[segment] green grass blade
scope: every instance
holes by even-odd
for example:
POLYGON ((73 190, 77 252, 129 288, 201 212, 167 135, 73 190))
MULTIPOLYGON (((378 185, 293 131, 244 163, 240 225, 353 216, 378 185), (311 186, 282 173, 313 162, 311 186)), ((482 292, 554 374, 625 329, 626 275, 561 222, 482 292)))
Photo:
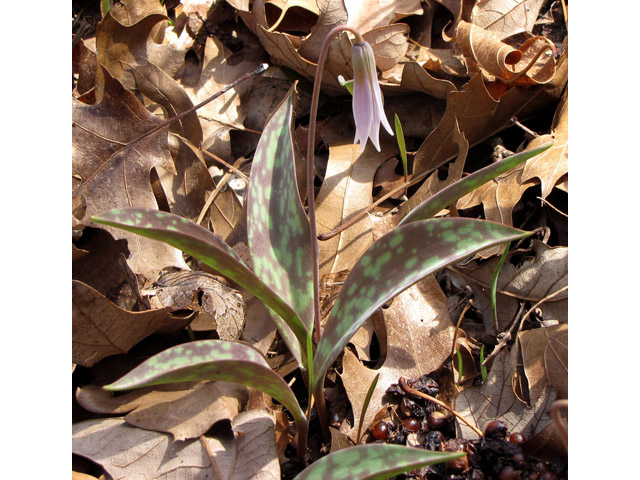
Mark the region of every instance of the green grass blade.
POLYGON ((496 337, 500 332, 498 331, 497 308, 497 285, 498 281, 499 273, 504 262, 508 254, 511 242, 507 242, 504 249, 503 253, 497 265, 492 278, 491 291, 491 308, 493 323, 494 330, 496 337))
POLYGON ((367 410, 374 391, 380 376, 380 373, 377 373, 370 385, 365 398, 361 412, 358 425, 358 430, 356 438, 356 443, 360 443, 361 437, 361 431, 367 410))
POLYGON ((483 365, 485 358, 484 353, 485 347, 484 343, 481 347, 480 353, 481 377, 483 382, 485 382, 488 375, 487 369, 485 365, 483 365))
POLYGON ((523 162, 543 152, 552 146, 552 142, 544 144, 537 148, 519 153, 506 158, 481 169, 446 187, 427 199, 415 208, 406 216, 402 220, 399 225, 403 225, 420 220, 431 218, 443 209, 451 205, 463 196, 479 187, 490 180, 502 174, 523 162))
POLYGON ((308 428, 306 418, 293 392, 284 380, 272 370, 260 352, 252 347, 238 342, 218 340, 200 340, 179 345, 168 349, 147 360, 117 381, 104 387, 107 391, 118 391, 155 385, 179 382, 208 380, 234 382, 255 388, 268 394, 284 405, 292 414, 298 426, 300 435, 306 437, 308 428))
POLYGON ((298 480, 382 480, 409 471, 464 456, 465 452, 437 452, 398 445, 384 444, 367 444, 341 450, 321 458, 312 464, 293 479, 298 480))
MULTIPOLYGON (((408 167, 407 154, 404 135, 400 120, 396 113, 394 118, 395 122, 395 128, 397 141, 399 148, 401 156, 403 166, 404 178, 405 183, 408 182, 408 167)), ((405 195, 407 194, 407 190, 405 187, 405 195)))
MULTIPOLYGON (((247 196, 247 224, 248 242, 255 272, 259 278, 290 305, 294 308, 309 334, 313 328, 313 272, 309 222, 300 198, 297 186, 292 135, 293 119, 293 107, 296 91, 294 85, 273 113, 264 128, 253 159, 247 196)), ((306 339, 299 344, 303 350, 306 346, 306 339)))
POLYGON ((327 370, 339 356, 344 346, 368 317, 389 300, 426 276, 488 247, 529 236, 531 232, 526 232, 493 222, 464 218, 422 220, 399 227, 381 238, 367 250, 352 269, 343 286, 327 322, 316 352, 314 362, 314 393, 318 393, 320 384, 327 370))
MULTIPOLYGON (((119 228, 150 238, 164 242, 177 248, 200 260, 215 270, 248 290, 261 300, 284 320, 285 324, 279 318, 274 318, 285 341, 294 346, 306 340, 307 329, 291 306, 268 287, 249 269, 235 252, 218 236, 206 229, 188 220, 173 214, 150 209, 132 208, 115 209, 91 219, 95 222, 119 228)), ((304 352, 298 352, 298 359, 304 352)))

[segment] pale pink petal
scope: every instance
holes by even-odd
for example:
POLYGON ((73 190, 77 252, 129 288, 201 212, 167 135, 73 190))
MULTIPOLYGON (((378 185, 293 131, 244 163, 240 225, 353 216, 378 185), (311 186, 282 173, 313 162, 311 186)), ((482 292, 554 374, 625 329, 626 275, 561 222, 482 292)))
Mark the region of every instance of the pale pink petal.
POLYGON ((353 110, 356 131, 354 143, 359 143, 361 150, 369 138, 376 149, 380 152, 379 137, 379 130, 381 123, 392 136, 393 132, 385 115, 382 101, 382 97, 377 77, 377 73, 375 65, 375 57, 371 46, 366 42, 362 44, 354 44, 352 52, 352 61, 354 73, 353 110))

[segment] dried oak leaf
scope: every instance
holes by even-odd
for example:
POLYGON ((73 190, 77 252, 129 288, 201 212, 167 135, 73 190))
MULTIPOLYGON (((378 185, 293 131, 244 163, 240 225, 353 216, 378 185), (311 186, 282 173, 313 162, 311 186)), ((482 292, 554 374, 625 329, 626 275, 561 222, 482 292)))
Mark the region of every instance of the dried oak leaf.
POLYGON ((168 309, 151 310, 142 312, 130 312, 122 309, 111 302, 99 292, 79 281, 72 280, 72 356, 73 362, 86 367, 91 367, 103 358, 113 355, 125 353, 136 344, 151 334, 160 330, 170 329, 175 330, 184 328, 190 320, 171 317, 168 309))
MULTIPOLYGON (((439 167, 452 158, 458 153, 457 144, 451 140, 456 122, 458 122, 460 130, 472 146, 503 130, 514 116, 524 119, 561 97, 567 83, 568 61, 568 53, 558 60, 558 68, 554 79, 547 84, 533 88, 512 87, 496 98, 491 92, 493 84, 485 84, 481 75, 477 74, 459 91, 451 91, 447 96, 446 109, 439 123, 429 134, 416 153, 414 160, 414 175, 439 167)), ((411 198, 404 209, 406 213, 421 201, 411 198)))
POLYGON ((522 369, 516 370, 516 377, 514 383, 519 386, 515 390, 518 397, 530 403, 535 402, 548 386, 554 387, 557 392, 557 398, 568 398, 568 324, 561 324, 553 326, 524 331, 518 334, 517 349, 519 357, 522 361, 522 369))
MULTIPOLYGON (((137 0, 133 1, 130 0, 122 2, 113 2, 110 13, 117 21, 126 26, 131 26, 137 23, 147 17, 154 14, 166 15, 166 9, 160 1, 160 3, 153 0, 137 0)), ((101 14, 105 17, 104 3, 101 2, 101 14)))
POLYGON ((150 305, 154 308, 168 308, 172 310, 189 309, 200 312, 204 312, 214 321, 207 329, 204 325, 191 325, 192 330, 217 330, 219 338, 223 340, 236 340, 240 338, 243 329, 245 304, 241 295, 235 290, 223 284, 214 276, 206 272, 194 271, 167 272, 160 276, 151 289, 145 292, 150 298, 150 305))
POLYGON ((203 437, 211 462, 214 466, 214 470, 220 474, 220 478, 231 480, 280 480, 280 466, 275 431, 275 421, 273 413, 266 409, 254 409, 237 415, 232 422, 232 428, 235 434, 235 438, 231 440, 212 437, 203 437))
POLYGON ((548 150, 526 162, 522 174, 522 181, 526 182, 533 178, 538 178, 541 184, 542 198, 546 198, 557 184, 563 181, 568 182, 568 87, 564 93, 556 110, 553 121, 550 134, 539 136, 529 143, 528 148, 535 148, 550 140, 554 142, 553 146, 548 150))
POLYGON ((82 407, 91 412, 105 414, 127 414, 124 418, 128 424, 143 429, 171 433, 175 442, 198 437, 205 434, 217 421, 234 419, 247 403, 249 394, 247 388, 238 384, 223 382, 187 382, 149 387, 116 396, 95 385, 90 385, 76 389, 76 399, 82 407))
MULTIPOLYGON (((547 387, 533 405, 529 406, 518 399, 514 393, 512 386, 512 382, 515 369, 515 348, 510 354, 503 349, 495 358, 487 379, 483 385, 465 389, 458 394, 455 404, 455 409, 467 419, 473 422, 482 432, 490 421, 500 419, 507 424, 509 432, 520 432, 528 439, 532 438, 552 422, 549 411, 555 396, 553 389, 547 387)), ((476 433, 463 422, 458 422, 459 438, 476 438, 476 433)))
POLYGON ((213 476, 212 465, 202 440, 187 440, 183 442, 173 442, 170 435, 132 427, 122 417, 92 420, 74 424, 72 428, 72 453, 85 457, 102 466, 113 479, 131 478, 168 480, 177 478, 192 480, 210 480, 213 476))
MULTIPOLYGON (((375 376, 379 373, 380 377, 370 401, 363 423, 363 431, 372 421, 375 415, 383 405, 382 399, 389 385, 397 382, 399 377, 414 378, 435 371, 450 357, 454 329, 448 314, 447 301, 434 276, 429 276, 395 297, 390 307, 382 310, 386 332, 386 338, 379 338, 381 355, 378 369, 371 369, 363 365, 359 359, 350 351, 346 349, 342 362, 343 366, 342 381, 352 406, 354 420, 358 422, 367 392, 375 376)), ((348 435, 354 442, 358 428, 357 423, 348 435)))
POLYGON ((231 423, 235 435, 233 440, 224 435, 219 438, 202 436, 198 439, 173 442, 168 434, 136 428, 127 424, 123 418, 114 418, 85 421, 73 425, 72 453, 88 458, 102 466, 112 478, 172 479, 199 480, 222 478, 230 480, 280 480, 280 465, 278 461, 273 415, 264 409, 240 413, 231 423))
POLYGON ((555 47, 552 41, 539 36, 529 38, 517 49, 503 42, 493 33, 478 26, 461 20, 456 29, 456 43, 463 53, 468 72, 471 77, 480 71, 490 81, 497 79, 507 83, 530 85, 546 84, 552 80, 556 72, 555 47))
MULTIPOLYGON (((104 68, 104 94, 101 102, 90 105, 72 98, 72 169, 73 173, 72 196, 75 205, 84 201, 85 207, 77 221, 83 225, 91 225, 90 217, 115 208, 134 207, 159 208, 150 183, 150 170, 159 166, 171 171, 175 171, 168 149, 167 138, 168 131, 166 127, 136 142, 132 141, 160 125, 162 121, 153 115, 104 68)), ((168 266, 187 268, 180 251, 170 246, 113 228, 103 227, 117 239, 126 239, 131 253, 129 264, 135 273, 140 273, 149 278, 155 278, 161 269, 168 266)))
POLYGON ((531 32, 536 21, 544 0, 480 0, 473 6, 472 13, 472 23, 488 31, 495 33, 500 40, 522 32, 531 32))
POLYGON ((101 98, 102 71, 106 69, 128 89, 132 90, 136 88, 136 81, 133 75, 133 68, 150 64, 171 78, 178 72, 184 63, 185 52, 174 48, 167 44, 157 43, 155 38, 162 37, 164 25, 163 21, 167 19, 166 15, 157 13, 145 16, 135 23, 127 24, 122 24, 110 14, 103 18, 97 27, 96 38, 97 60, 103 66, 96 72, 97 94, 97 100, 101 98))
MULTIPOLYGON (((503 331, 515 317, 521 301, 527 301, 532 304, 536 304, 548 296, 560 290, 568 285, 568 247, 550 247, 535 239, 530 250, 517 250, 509 253, 502 267, 498 278, 496 298, 499 330, 503 331), (514 258, 518 258, 517 265, 514 265, 514 258)), ((459 284, 470 285, 474 293, 474 306, 482 316, 486 331, 492 334, 501 333, 493 331, 493 325, 490 295, 492 279, 499 260, 497 257, 484 261, 473 261, 463 266, 459 266, 450 272, 455 282, 459 284)), ((564 293, 540 304, 542 320, 556 320, 564 323, 568 323, 568 294, 564 293)))

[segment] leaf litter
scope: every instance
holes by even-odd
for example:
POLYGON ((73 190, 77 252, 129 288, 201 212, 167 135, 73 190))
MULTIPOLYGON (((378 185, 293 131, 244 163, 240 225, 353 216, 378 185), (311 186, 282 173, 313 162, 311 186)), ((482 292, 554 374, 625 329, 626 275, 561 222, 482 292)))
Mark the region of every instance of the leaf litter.
MULTIPOLYGON (((93 459, 112 477, 181 478, 291 478, 302 470, 285 446, 295 432, 285 421, 276 447, 274 404, 252 409, 240 387, 220 382, 158 386, 115 396, 84 380, 107 359, 115 361, 146 338, 159 337, 181 344, 193 338, 243 339, 275 359, 284 350, 267 311, 244 292, 218 282, 202 264, 161 243, 89 222, 89 217, 122 206, 157 208, 194 220, 205 214, 202 225, 239 245, 247 242, 243 201, 225 184, 231 176, 210 176, 211 167, 226 171, 244 155, 250 160, 266 120, 296 78, 303 87, 295 112, 296 140, 305 148, 306 104, 304 83, 313 79, 320 43, 332 26, 345 23, 358 27, 374 48, 388 115, 399 114, 405 131, 412 175, 428 178, 409 188, 408 201, 393 195, 331 241, 320 243, 327 275, 347 272, 372 241, 391 230, 419 203, 454 181, 495 160, 497 150, 509 155, 554 140, 553 147, 459 200, 439 215, 480 217, 540 233, 532 240, 513 246, 497 280, 498 332, 493 331, 490 284, 497 262, 497 249, 443 271, 404 292, 374 314, 378 320, 361 331, 328 373, 338 425, 323 452, 353 446, 365 395, 376 372, 381 374, 362 429, 369 441, 380 414, 398 406, 387 389, 401 377, 413 379, 432 374, 442 383, 439 398, 482 430, 495 418, 527 437, 522 451, 545 460, 558 479, 566 477, 565 455, 549 413, 554 398, 567 398, 567 294, 545 298, 567 285, 566 207, 568 192, 568 167, 566 5, 550 1, 472 2, 472 8, 457 2, 357 2, 325 0, 314 2, 163 2, 129 0, 115 3, 109 15, 104 10, 96 32, 76 41, 73 51, 73 227, 74 231, 73 352, 78 401, 86 412, 74 426, 74 453, 93 459), (271 63, 267 74, 238 86, 205 107, 138 141, 138 137, 207 98, 266 59, 271 63), (480 378, 479 346, 492 351, 509 332, 511 340, 490 360, 487 380, 480 378), (452 339, 465 352, 460 373, 452 339), (451 303, 465 298, 466 308, 451 303), (98 231, 107 241, 95 242, 98 231)), ((343 34, 333 40, 323 79, 325 87, 320 120, 332 122, 317 135, 317 163, 316 192, 320 225, 333 230, 399 185, 399 156, 394 138, 378 157, 369 148, 340 167, 337 162, 350 147, 356 129, 349 116, 350 98, 336 77, 352 78, 349 35, 343 34)), ((432 427, 398 437, 410 445, 425 442, 432 427)), ((478 436, 459 420, 452 436, 463 442, 478 436)), ((311 462, 322 456, 320 439, 310 445, 311 462)), ((342 287, 339 275, 326 295, 329 302, 342 287)), ((307 196, 297 169, 302 201, 307 196)), ((471 446, 485 452, 489 441, 471 446)), ((289 375, 300 383, 295 366, 289 375)))

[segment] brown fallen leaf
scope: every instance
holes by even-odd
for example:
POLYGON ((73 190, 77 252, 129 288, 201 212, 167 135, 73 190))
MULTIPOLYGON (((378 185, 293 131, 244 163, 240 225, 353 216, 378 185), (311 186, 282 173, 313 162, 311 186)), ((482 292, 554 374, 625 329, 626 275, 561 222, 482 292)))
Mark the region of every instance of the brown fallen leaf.
MULTIPOLYGON (((530 406, 520 401, 516 396, 512 388, 513 375, 515 371, 515 348, 510 354, 503 349, 495 358, 487 379, 483 385, 466 389, 460 392, 456 399, 455 408, 462 416, 471 421, 482 431, 490 421, 497 419, 504 421, 507 425, 509 432, 520 432, 529 440, 553 421, 549 413, 555 394, 552 388, 547 388, 534 404, 530 406)), ((459 438, 476 438, 476 433, 463 422, 457 422, 459 438)))
POLYGON ((203 325, 191 326, 193 330, 198 331, 205 329, 210 330, 216 329, 221 340, 238 340, 242 333, 244 321, 244 301, 241 295, 235 290, 223 284, 214 276, 206 272, 194 271, 166 272, 157 279, 152 289, 148 289, 145 293, 150 296, 150 305, 154 308, 168 308, 172 310, 188 309, 200 312, 205 312, 214 322, 206 329, 203 325))
POLYGON ((72 362, 90 368, 103 358, 113 355, 125 353, 140 341, 155 332, 164 329, 171 329, 176 330, 184 327, 188 324, 189 320, 171 317, 168 309, 152 310, 141 312, 130 312, 122 309, 111 302, 98 291, 79 281, 73 279, 72 284, 72 362))
POLYGON ((188 140, 176 134, 170 134, 169 138, 170 148, 174 162, 176 173, 167 170, 160 167, 156 167, 160 183, 171 212, 195 222, 199 218, 201 211, 204 206, 209 194, 214 190, 215 185, 209 173, 201 152, 188 140))
POLYGON ((446 299, 434 276, 430 276, 395 297, 389 308, 382 310, 387 331, 386 339, 379 339, 381 344, 381 360, 378 369, 366 368, 354 354, 346 350, 342 361, 343 367, 342 380, 353 409, 353 416, 356 423, 348 435, 354 442, 358 429, 357 421, 360 417, 366 394, 376 374, 380 376, 364 418, 362 432, 371 423, 375 415, 383 405, 382 399, 389 385, 397 383, 399 377, 414 378, 436 371, 450 357, 454 328, 449 318, 446 299))
MULTIPOLYGON (((243 49, 237 54, 232 54, 216 37, 208 37, 204 49, 204 55, 198 68, 187 70, 176 79, 194 104, 198 104, 205 100, 242 75, 255 69, 264 60, 263 53, 257 49, 243 49)), ((243 122, 245 118, 245 112, 242 105, 241 99, 251 87, 251 82, 244 82, 225 93, 198 110, 197 114, 203 129, 203 139, 202 148, 220 157, 229 162, 234 160, 231 150, 229 132, 233 129, 244 129, 243 122)))
POLYGON ((526 85, 535 85, 548 83, 554 77, 556 70, 556 64, 554 54, 556 50, 553 42, 543 37, 538 36, 529 38, 517 49, 503 42, 491 32, 471 23, 460 21, 456 28, 456 42, 464 56, 469 77, 481 71, 490 82, 498 79, 504 82, 526 85))
POLYGON ((92 287, 123 309, 132 311, 139 310, 136 305, 139 301, 135 288, 129 280, 129 276, 126 271, 128 267, 126 261, 120 262, 121 257, 125 259, 130 254, 125 240, 116 241, 106 230, 98 229, 85 229, 77 243, 87 253, 82 257, 74 260, 72 264, 72 278, 92 287))
MULTIPOLYGON (((460 130, 472 146, 502 130, 509 125, 512 117, 525 118, 562 95, 567 79, 566 53, 558 62, 558 70, 553 80, 548 84, 531 90, 519 87, 511 87, 497 99, 493 97, 487 87, 491 85, 484 82, 481 75, 476 75, 459 91, 452 91, 447 97, 446 110, 436 128, 429 134, 416 153, 414 159, 414 175, 439 167, 457 154, 457 144, 450 140, 457 120, 460 130)), ((411 198, 407 209, 413 208, 420 202, 411 198)))
MULTIPOLYGON (((465 278, 457 278, 456 283, 460 285, 470 285, 474 293, 474 307, 482 316, 486 332, 492 334, 501 333, 515 317, 521 302, 526 301, 536 304, 548 296, 568 285, 568 247, 550 247, 535 239, 531 249, 510 252, 500 271, 498 279, 496 296, 499 332, 494 332, 491 309, 490 288, 493 276, 499 259, 495 258, 484 261, 473 261, 463 266, 454 267, 453 276, 459 274, 465 278), (518 259, 518 264, 514 266, 515 259, 518 259)), ((543 320, 556 320, 564 323, 568 323, 568 294, 561 294, 539 305, 543 320)))
MULTIPOLYGON (((535 148, 550 140, 554 142, 553 146, 548 150, 526 162, 522 175, 523 183, 536 177, 540 180, 543 200, 549 195, 554 187, 563 181, 568 183, 568 88, 564 93, 557 108, 553 121, 550 134, 542 135, 529 142, 528 148, 535 148)), ((565 191, 569 191, 567 186, 565 191)))
MULTIPOLYGON (((89 217, 117 208, 127 207, 158 208, 150 182, 150 170, 158 166, 175 171, 168 149, 166 127, 140 141, 130 144, 135 139, 163 122, 153 115, 127 90, 105 70, 104 96, 99 103, 91 105, 72 99, 72 145, 73 149, 72 166, 73 175, 72 196, 74 204, 84 202, 86 206, 77 220, 83 225, 92 225, 89 217)), ((127 239, 130 253, 129 264, 135 273, 140 273, 149 278, 155 278, 161 269, 171 265, 182 268, 186 268, 181 252, 173 247, 110 227, 103 227, 117 239, 127 239)))
POLYGON ((232 420, 244 407, 248 399, 248 389, 238 384, 223 382, 189 382, 156 386, 137 390, 116 396, 95 385, 87 385, 76 390, 76 399, 83 408, 94 413, 127 415, 123 418, 128 424, 143 429, 171 433, 175 441, 197 438, 204 434, 217 422, 223 420, 232 420))
POLYGON ((148 64, 166 74, 171 78, 177 73, 184 63, 185 52, 174 48, 167 44, 156 43, 155 38, 159 32, 161 37, 166 18, 166 11, 162 13, 152 13, 142 14, 131 21, 120 22, 121 16, 117 18, 110 14, 103 18, 98 25, 96 33, 96 46, 98 63, 104 68, 99 68, 96 74, 96 99, 100 101, 104 69, 108 70, 111 75, 118 80, 129 90, 135 89, 136 83, 132 70, 135 67, 141 67, 148 64))
POLYGON ((401 86, 407 89, 414 91, 422 92, 434 97, 442 99, 446 98, 449 93, 456 90, 456 86, 448 80, 437 78, 433 76, 422 66, 417 62, 410 62, 405 64, 402 73, 401 86))
POLYGON ((92 420, 74 424, 72 428, 72 452, 89 459, 102 466, 112 478, 170 479, 181 478, 192 480, 210 480, 213 475, 211 463, 206 450, 201 440, 187 440, 183 442, 173 442, 170 435, 133 427, 127 424, 122 417, 92 420))
POLYGON ((473 24, 497 35, 500 40, 522 32, 531 32, 538 16, 544 0, 480 0, 473 6, 471 19, 473 24))
MULTIPOLYGON (((135 0, 137 1, 119 2, 113 2, 110 13, 117 21, 126 26, 132 26, 150 15, 155 14, 166 15, 166 8, 154 0, 135 0)), ((103 3, 100 4, 101 12, 104 18, 105 12, 103 3)))
MULTIPOLYGON (((381 152, 377 152, 369 143, 361 154, 359 145, 355 145, 350 141, 330 144, 329 162, 324 180, 316 199, 317 205, 316 216, 319 235, 339 226, 372 203, 373 180, 377 169, 385 160, 398 153, 397 145, 388 140, 381 142, 381 152)), ((351 268, 360 256, 373 242, 371 227, 371 219, 364 217, 355 224, 329 240, 320 242, 320 275, 332 273, 351 268)))
POLYGON ((348 20, 347 24, 362 33, 368 32, 376 28, 390 25, 408 16, 415 15, 419 15, 423 13, 422 1, 418 0, 369 0, 365 1, 353 0, 344 0, 344 4, 348 15, 348 20))
POLYGON ((212 437, 202 437, 214 469, 222 478, 230 480, 246 480, 250 479, 267 480, 280 478, 280 467, 275 436, 275 422, 273 413, 266 409, 255 409, 237 415, 232 423, 232 428, 235 434, 235 438, 231 440, 212 437))
POLYGON ((527 388, 516 389, 517 396, 529 403, 535 402, 547 387, 551 386, 556 390, 558 399, 568 398, 568 324, 562 324, 553 326, 524 331, 518 334, 517 351, 522 360, 522 366, 523 372, 516 370, 516 384, 527 388), (527 379, 521 378, 523 374, 527 379))

